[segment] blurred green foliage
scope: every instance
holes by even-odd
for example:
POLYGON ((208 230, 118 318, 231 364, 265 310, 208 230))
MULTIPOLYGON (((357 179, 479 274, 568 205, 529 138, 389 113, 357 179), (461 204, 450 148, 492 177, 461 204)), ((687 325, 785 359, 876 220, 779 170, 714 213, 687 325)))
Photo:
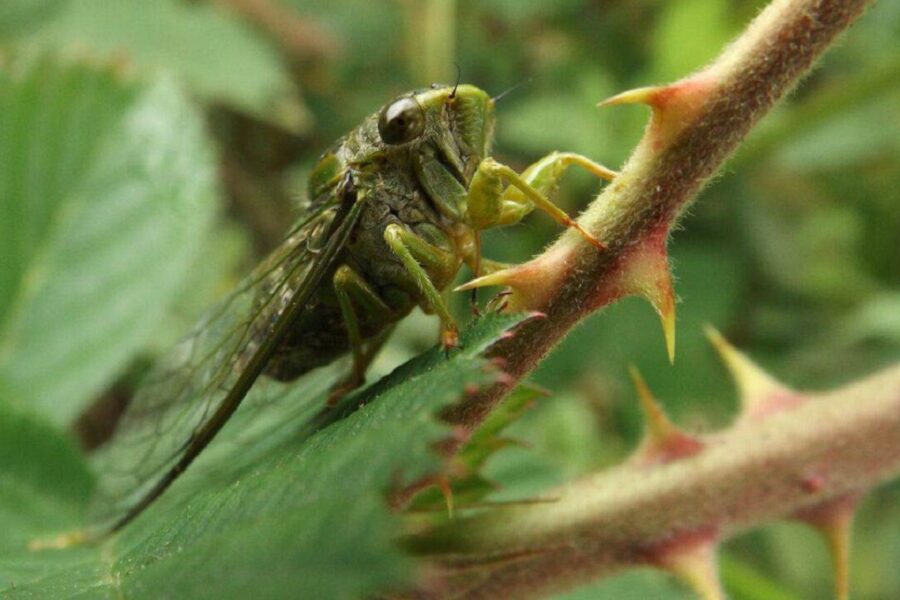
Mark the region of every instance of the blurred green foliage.
MULTIPOLYGON (((640 108, 595 109, 597 101, 627 88, 675 80, 712 59, 764 3, 757 0, 484 0, 476 3, 447 0, 283 0, 281 8, 334 39, 338 48, 313 56, 289 52, 264 27, 240 17, 225 1, 5 0, 0 7, 0 59, 7 63, 49 53, 71 60, 117 65, 142 90, 163 76, 192 97, 193 110, 207 114, 207 137, 219 157, 219 219, 211 229, 200 218, 190 234, 199 248, 172 259, 179 265, 156 304, 161 314, 122 340, 117 353, 74 390, 60 386, 55 373, 33 379, 67 397, 65 410, 46 405, 43 416, 62 426, 115 379, 140 371, 138 356, 156 356, 279 239, 316 155, 365 116, 402 91, 457 76, 497 94, 520 84, 498 104, 497 156, 518 169, 553 149, 579 151, 617 168, 640 137, 647 112, 640 108)), ((778 377, 799 388, 826 389, 898 360, 900 345, 900 3, 883 1, 873 8, 829 54, 799 90, 762 123, 684 219, 671 244, 679 302, 677 361, 669 367, 656 318, 648 305, 630 298, 585 321, 542 365, 532 379, 553 391, 509 432, 529 445, 505 450, 488 461, 488 474, 504 486, 498 497, 519 497, 620 459, 640 436, 640 422, 625 366, 636 363, 678 423, 705 431, 726 424, 735 410, 733 389, 699 333, 702 323, 712 323, 778 377)), ((773 525, 728 543, 723 578, 734 599, 828 598, 831 574, 824 548, 811 532, 794 525, 773 525)), ((859 516, 852 572, 855 598, 874 600, 900 598, 900 487, 893 485, 873 495, 859 516)), ((548 219, 536 215, 517 228, 489 234, 485 254, 500 260, 521 261, 540 250, 558 231, 548 219)), ((683 590, 658 573, 641 571, 576 592, 565 598, 684 598, 683 590)), ((379 374, 434 343, 433 329, 420 314, 401 327, 375 368, 379 374)), ((598 185, 585 175, 572 174, 557 198, 572 213, 590 202, 598 185)), ((93 180, 73 170, 45 200, 74 203, 93 180)), ((113 123, 133 100, 111 89, 95 118, 113 123)), ((55 95, 57 119, 77 115, 73 81, 55 95)), ((0 132, 1 165, 19 150, 6 128, 0 132)), ((4 268, 16 270, 30 258, 4 254, 4 268)), ((97 126, 74 140, 86 155, 97 126)), ((70 474, 73 489, 83 490, 81 475, 70 474)), ((23 126, 7 115, 7 128, 23 126)))

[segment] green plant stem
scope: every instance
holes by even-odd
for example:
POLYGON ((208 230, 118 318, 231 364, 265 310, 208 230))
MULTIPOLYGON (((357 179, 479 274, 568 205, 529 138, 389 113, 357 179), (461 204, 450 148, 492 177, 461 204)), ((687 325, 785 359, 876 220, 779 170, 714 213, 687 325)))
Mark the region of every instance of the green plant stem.
POLYGON ((438 573, 432 581, 439 598, 540 597, 541 593, 642 564, 653 564, 657 548, 698 532, 710 533, 717 541, 759 524, 790 516, 841 498, 853 497, 896 475, 900 466, 900 366, 896 366, 854 384, 827 394, 806 396, 801 404, 761 419, 739 421, 734 427, 701 440, 707 445, 700 453, 664 464, 648 465, 635 460, 545 493, 556 502, 495 509, 458 521, 409 542, 411 548, 422 554, 434 554, 438 573))
MULTIPOLYGON (((677 535, 710 535, 717 538, 845 494, 868 489, 900 471, 900 369, 894 369, 855 386, 758 423, 732 428, 697 455, 650 470, 629 465, 582 480, 560 490, 561 501, 458 521, 451 530, 432 531, 411 544, 422 553, 440 548, 432 558, 434 571, 422 593, 425 597, 531 597, 649 560, 646 554, 653 545, 677 535), (829 467, 825 478, 814 469, 829 467)), ((647 285, 650 275, 666 270, 664 242, 673 223, 756 123, 804 76, 837 36, 862 14, 870 0, 774 0, 715 62, 695 76, 642 96, 655 110, 642 141, 615 180, 596 199, 578 222, 607 245, 601 253, 569 231, 544 253, 518 270, 510 281, 522 307, 546 313, 493 347, 491 355, 504 365, 509 378, 468 399, 445 416, 452 422, 473 430, 512 387, 582 318, 621 296, 622 282, 647 285), (654 271, 634 270, 634 258, 647 248, 659 263, 654 271)))
POLYGON ((597 297, 619 272, 624 255, 635 247, 644 244, 653 233, 672 224, 760 118, 768 112, 812 66, 837 35, 849 26, 872 0, 775 0, 714 63, 698 75, 713 82, 701 109, 680 123, 681 129, 675 133, 661 151, 654 151, 651 144, 642 142, 612 184, 605 188, 578 222, 608 245, 602 254, 569 231, 541 256, 564 255, 554 262, 566 270, 539 304, 528 307, 545 313, 547 318, 528 323, 517 335, 496 345, 491 353, 505 362, 509 380, 467 400, 447 418, 474 428, 490 410, 525 375, 583 318, 604 304, 597 297))

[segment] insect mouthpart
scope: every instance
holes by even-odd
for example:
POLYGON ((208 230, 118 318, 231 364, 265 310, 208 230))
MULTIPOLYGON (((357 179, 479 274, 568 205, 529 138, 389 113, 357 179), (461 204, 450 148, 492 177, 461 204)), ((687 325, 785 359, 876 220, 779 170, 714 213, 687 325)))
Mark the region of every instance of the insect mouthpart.
POLYGON ((439 164, 459 182, 464 188, 467 187, 467 181, 458 161, 451 156, 446 148, 437 145, 435 153, 435 157, 439 164))

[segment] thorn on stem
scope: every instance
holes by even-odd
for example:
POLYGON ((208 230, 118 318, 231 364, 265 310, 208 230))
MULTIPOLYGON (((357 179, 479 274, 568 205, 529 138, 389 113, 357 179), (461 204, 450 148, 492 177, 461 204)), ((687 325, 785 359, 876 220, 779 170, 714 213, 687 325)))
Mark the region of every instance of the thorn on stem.
POLYGON ((648 86, 625 91, 604 100, 598 103, 597 107, 605 107, 617 105, 634 104, 645 104, 654 107, 656 95, 664 88, 660 86, 648 86))
POLYGON ((797 515, 799 519, 812 526, 822 534, 827 544, 832 560, 834 575, 835 599, 840 600, 847 600, 849 596, 849 563, 853 523, 859 500, 858 496, 853 495, 835 500, 802 512, 797 515))
POLYGON ((668 418, 635 366, 631 365, 629 371, 638 395, 646 420, 646 432, 644 441, 631 459, 640 464, 653 464, 666 463, 696 454, 704 448, 704 444, 696 438, 685 433, 668 418))
POLYGON ((718 574, 717 546, 718 542, 715 535, 706 534, 698 536, 687 536, 672 541, 654 557, 654 562, 660 567, 669 571, 690 586, 702 600, 725 600, 725 595, 720 582, 718 574))
POLYGON ((454 516, 454 503, 453 494, 449 479, 446 475, 438 475, 436 478, 435 483, 439 489, 444 499, 447 511, 448 517, 451 520, 454 516))
POLYGON ((656 234, 635 248, 627 257, 627 261, 617 276, 617 293, 610 298, 620 297, 624 295, 638 295, 648 300, 659 316, 664 334, 666 349, 670 363, 674 363, 675 354, 676 330, 675 293, 665 245, 668 226, 662 226, 656 234))
POLYGON ((742 419, 758 419, 803 401, 803 396, 791 390, 766 373, 748 357, 733 346, 711 325, 706 325, 704 329, 708 339, 721 358, 739 389, 742 406, 742 419))

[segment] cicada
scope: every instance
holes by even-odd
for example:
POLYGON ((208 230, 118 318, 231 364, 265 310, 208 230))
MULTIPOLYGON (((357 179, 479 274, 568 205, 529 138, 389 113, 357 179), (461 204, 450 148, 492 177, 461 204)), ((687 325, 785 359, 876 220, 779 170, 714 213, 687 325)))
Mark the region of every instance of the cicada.
MULTIPOLYGON (((480 275, 500 266, 481 257, 479 233, 489 228, 513 224, 538 207, 566 227, 579 226, 547 198, 568 166, 579 165, 602 179, 612 178, 612 171, 575 153, 551 153, 520 173, 490 157, 495 118, 494 100, 484 91, 471 85, 433 86, 396 97, 337 142, 318 161, 309 177, 307 210, 282 243, 245 281, 214 309, 150 374, 135 396, 104 451, 108 466, 100 471, 94 511, 105 519, 104 533, 121 529, 157 499, 211 442, 261 376, 288 382, 347 353, 352 354, 352 368, 334 391, 332 398, 361 384, 368 365, 394 324, 418 305, 440 319, 440 343, 449 350, 458 344, 457 327, 444 295, 464 263, 480 275)), ((600 245, 592 236, 578 228, 589 242, 600 245)))

